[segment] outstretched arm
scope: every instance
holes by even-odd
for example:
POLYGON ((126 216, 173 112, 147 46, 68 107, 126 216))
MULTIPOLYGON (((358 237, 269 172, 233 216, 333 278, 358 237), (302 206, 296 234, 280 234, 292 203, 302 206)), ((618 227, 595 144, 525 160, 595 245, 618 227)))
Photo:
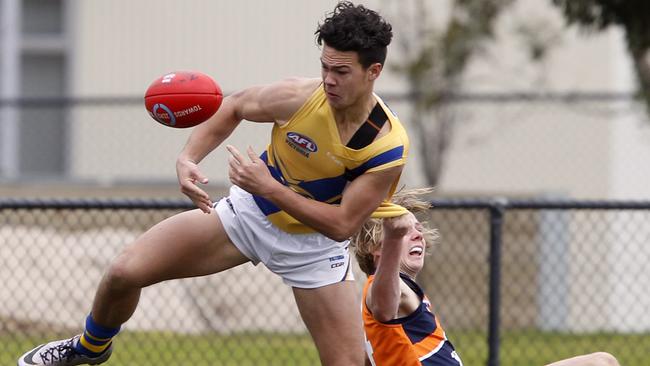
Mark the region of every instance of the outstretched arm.
POLYGON ((184 148, 177 159, 176 168, 181 191, 189 197, 202 211, 209 213, 212 203, 208 194, 197 185, 197 183, 207 184, 208 180, 198 167, 199 162, 226 139, 243 120, 258 122, 271 122, 281 124, 286 122, 320 83, 319 79, 288 79, 277 83, 251 87, 226 97, 216 114, 207 121, 195 127, 184 148))
POLYGON ((394 218, 384 219, 382 224, 383 226, 383 235, 381 253, 378 259, 373 281, 366 297, 366 304, 372 313, 374 318, 382 322, 387 322, 397 317, 402 297, 402 282, 399 276, 400 264, 404 246, 407 243, 409 230, 413 223, 414 217, 408 214, 394 218))

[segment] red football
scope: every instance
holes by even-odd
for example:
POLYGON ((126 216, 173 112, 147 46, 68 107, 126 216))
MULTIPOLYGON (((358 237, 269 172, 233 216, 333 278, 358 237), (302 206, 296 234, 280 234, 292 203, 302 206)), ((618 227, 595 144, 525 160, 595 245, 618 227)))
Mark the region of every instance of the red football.
POLYGON ((155 80, 148 88, 145 94, 145 107, 153 119, 164 125, 176 128, 185 128, 194 126, 207 120, 217 111, 221 104, 223 97, 220 87, 209 75, 196 71, 174 71, 166 74, 155 80))

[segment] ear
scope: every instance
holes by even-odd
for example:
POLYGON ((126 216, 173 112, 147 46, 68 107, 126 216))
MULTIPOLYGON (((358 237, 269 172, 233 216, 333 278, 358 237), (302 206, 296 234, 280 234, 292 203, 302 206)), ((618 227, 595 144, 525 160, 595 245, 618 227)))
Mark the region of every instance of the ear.
POLYGON ((375 63, 371 65, 367 68, 368 73, 368 77, 370 81, 373 81, 377 79, 381 73, 383 66, 379 63, 375 63))

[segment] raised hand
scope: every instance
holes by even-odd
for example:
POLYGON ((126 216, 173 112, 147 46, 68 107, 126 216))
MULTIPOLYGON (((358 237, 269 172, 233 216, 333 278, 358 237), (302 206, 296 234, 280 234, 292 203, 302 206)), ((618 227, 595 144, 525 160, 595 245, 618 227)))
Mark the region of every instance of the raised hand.
POLYGON ((231 155, 229 159, 229 177, 231 182, 250 193, 262 196, 266 196, 272 190, 275 184, 281 184, 272 177, 266 164, 255 152, 250 145, 247 149, 248 158, 243 155, 232 145, 225 146, 231 155))
POLYGON ((416 220, 413 214, 409 213, 404 215, 396 217, 383 219, 383 232, 384 238, 393 239, 399 239, 409 234, 410 230, 415 225, 416 220))

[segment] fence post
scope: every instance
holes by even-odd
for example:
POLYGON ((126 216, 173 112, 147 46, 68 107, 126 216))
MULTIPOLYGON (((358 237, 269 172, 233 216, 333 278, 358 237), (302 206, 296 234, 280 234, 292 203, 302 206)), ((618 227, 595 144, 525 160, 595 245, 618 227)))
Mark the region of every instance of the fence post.
POLYGON ((507 202, 505 199, 497 199, 492 202, 489 209, 490 217, 489 282, 489 289, 488 293, 489 299, 488 342, 488 366, 499 366, 500 362, 499 356, 500 346, 500 292, 501 258, 502 228, 504 212, 507 202))

